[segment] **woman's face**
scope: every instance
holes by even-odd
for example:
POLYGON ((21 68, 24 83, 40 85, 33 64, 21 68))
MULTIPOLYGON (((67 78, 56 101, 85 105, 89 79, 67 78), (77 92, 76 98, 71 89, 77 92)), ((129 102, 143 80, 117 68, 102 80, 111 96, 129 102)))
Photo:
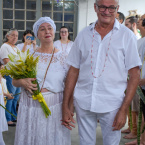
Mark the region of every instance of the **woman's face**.
POLYGON ((18 32, 17 31, 13 31, 8 35, 7 36, 8 42, 11 44, 15 45, 18 39, 18 32))
POLYGON ((48 23, 45 23, 41 24, 38 30, 37 36, 41 43, 46 42, 48 43, 53 42, 55 35, 54 30, 50 24, 48 23))
POLYGON ((67 28, 61 28, 60 33, 60 35, 61 39, 65 39, 64 38, 68 39, 68 37, 69 33, 67 28))
POLYGON ((28 36, 32 36, 33 35, 29 33, 27 34, 24 36, 23 35, 25 42, 26 40, 27 35, 28 36))

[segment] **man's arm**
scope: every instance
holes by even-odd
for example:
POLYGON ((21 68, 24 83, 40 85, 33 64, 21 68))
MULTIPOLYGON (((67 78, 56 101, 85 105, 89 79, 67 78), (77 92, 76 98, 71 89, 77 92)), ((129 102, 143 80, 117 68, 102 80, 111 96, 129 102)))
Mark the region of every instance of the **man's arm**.
POLYGON ((126 94, 123 102, 122 105, 119 110, 118 113, 117 113, 115 118, 113 124, 114 129, 112 130, 120 130, 125 124, 126 123, 127 111, 132 100, 134 96, 138 85, 140 80, 140 71, 139 67, 134 67, 136 68, 133 68, 128 71, 129 77, 128 86, 127 84, 126 94))
POLYGON ((75 120, 74 122, 72 111, 71 112, 70 107, 72 105, 73 101, 70 100, 73 100, 73 95, 72 95, 76 84, 79 73, 79 69, 75 68, 71 66, 68 72, 68 74, 66 80, 64 92, 64 95, 62 107, 62 122, 63 120, 62 124, 66 126, 67 128, 71 130, 71 127, 75 127, 71 122, 75 123, 75 120), (70 103, 71 101, 71 105, 70 103))

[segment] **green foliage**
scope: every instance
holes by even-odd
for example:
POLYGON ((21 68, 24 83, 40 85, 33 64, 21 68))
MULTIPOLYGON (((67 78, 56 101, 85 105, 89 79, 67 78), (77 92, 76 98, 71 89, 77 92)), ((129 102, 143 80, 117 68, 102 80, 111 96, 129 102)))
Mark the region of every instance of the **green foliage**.
POLYGON ((9 57, 11 61, 8 62, 4 68, 5 69, 0 70, 0 72, 2 75, 2 76, 6 75, 6 76, 10 75, 11 77, 15 79, 30 78, 36 78, 37 68, 37 64, 39 60, 39 57, 34 58, 33 55, 28 54, 28 56, 26 52, 22 52, 17 54, 19 55, 17 56, 16 56, 12 54, 9 55, 9 57), (26 55, 22 54, 25 53, 26 55))
POLYGON ((143 102, 140 98, 140 103, 139 107, 140 105, 138 119, 137 132, 137 141, 138 145, 140 145, 140 142, 141 130, 142 116, 142 104, 143 102))
MULTIPOLYGON (((29 54, 29 50, 26 52, 17 52, 17 56, 10 54, 9 57, 10 61, 5 65, 4 69, 1 69, 0 72, 2 75, 2 76, 6 75, 6 76, 10 75, 12 78, 17 79, 32 78, 36 78, 37 70, 37 66, 39 59, 39 57, 34 58, 32 53, 32 55, 29 54)), ((51 113, 42 95, 43 100, 40 104, 43 110, 46 117, 47 118, 51 113)), ((37 90, 32 92, 34 93, 34 95, 38 100, 40 94, 40 96, 41 96, 39 84, 38 84, 37 80, 36 80, 31 83, 37 84, 37 90)))

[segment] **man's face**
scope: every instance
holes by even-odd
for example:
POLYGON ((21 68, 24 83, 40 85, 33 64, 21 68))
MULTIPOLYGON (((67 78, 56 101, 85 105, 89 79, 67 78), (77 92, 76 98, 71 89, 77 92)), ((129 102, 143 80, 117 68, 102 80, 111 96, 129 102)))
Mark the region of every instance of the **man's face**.
POLYGON ((115 18, 119 7, 117 2, 114 0, 101 0, 97 2, 97 5, 95 2, 94 6, 95 12, 96 12, 98 17, 98 21, 103 24, 111 24, 112 22, 114 23, 115 18), (104 11, 102 11, 102 8, 107 8, 105 7, 109 7, 109 10, 108 8, 104 11))
POLYGON ((133 31, 133 27, 131 23, 129 21, 131 20, 128 19, 126 20, 125 21, 125 26, 129 28, 129 29, 133 31))
POLYGON ((116 18, 119 22, 120 23, 122 24, 123 23, 123 19, 120 20, 119 18, 119 14, 117 12, 116 17, 116 18))
POLYGON ((145 20, 145 13, 144 16, 143 14, 139 20, 138 20, 137 24, 137 28, 141 30, 145 27, 142 26, 142 22, 144 18, 145 20))

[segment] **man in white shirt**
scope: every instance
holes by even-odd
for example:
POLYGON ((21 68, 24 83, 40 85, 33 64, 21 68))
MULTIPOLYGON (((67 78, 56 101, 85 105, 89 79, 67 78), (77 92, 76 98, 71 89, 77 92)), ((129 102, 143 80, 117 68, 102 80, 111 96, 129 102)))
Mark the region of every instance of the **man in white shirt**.
POLYGON ((72 122, 75 122, 72 116, 72 113, 70 109, 70 102, 73 91, 75 86, 74 96, 74 102, 79 130, 80 141, 80 145, 95 145, 96 141, 96 136, 97 120, 99 120, 102 129, 103 141, 103 145, 119 145, 121 134, 120 129, 125 125, 127 112, 128 107, 135 93, 139 80, 140 73, 139 72, 139 67, 141 64, 137 49, 137 43, 135 35, 123 25, 120 24, 115 18, 117 12, 119 7, 118 4, 118 0, 98 0, 94 3, 94 7, 96 14, 97 12, 98 19, 96 22, 82 30, 78 35, 67 58, 67 63, 71 66, 68 73, 65 86, 64 97, 62 108, 63 112, 62 117, 63 122, 61 123, 69 129, 73 126, 72 122), (127 76, 129 72, 130 78, 129 82, 127 84, 127 76), (124 92, 127 87, 126 95, 124 95, 124 92), (77 81, 77 86, 75 87, 76 83, 77 81))
POLYGON ((132 16, 128 17, 125 21, 125 26, 129 28, 129 29, 133 31, 136 36, 137 40, 141 38, 141 37, 137 30, 137 23, 138 19, 137 16, 132 16))

